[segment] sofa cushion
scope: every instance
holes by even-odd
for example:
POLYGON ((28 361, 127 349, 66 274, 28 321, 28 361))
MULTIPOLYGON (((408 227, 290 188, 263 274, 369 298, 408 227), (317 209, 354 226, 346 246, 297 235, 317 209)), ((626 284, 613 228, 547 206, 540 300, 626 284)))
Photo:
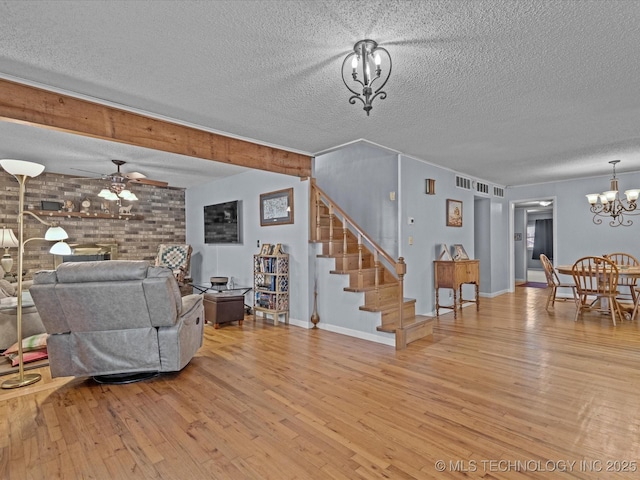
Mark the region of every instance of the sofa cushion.
MULTIPOLYGON (((48 335, 47 333, 41 333, 23 339, 22 344, 23 352, 26 352, 46 348, 46 344, 48 335)), ((18 352, 18 342, 16 342, 4 351, 3 355, 7 355, 18 352)))

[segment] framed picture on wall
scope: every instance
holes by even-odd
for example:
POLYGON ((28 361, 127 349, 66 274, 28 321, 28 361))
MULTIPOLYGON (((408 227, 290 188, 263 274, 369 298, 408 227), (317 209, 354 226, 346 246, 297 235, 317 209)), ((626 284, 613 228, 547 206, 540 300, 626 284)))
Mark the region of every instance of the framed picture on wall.
POLYGON ((294 218, 293 193, 293 188, 289 188, 260 195, 260 225, 263 226, 289 224, 294 224, 294 218))
POLYGON ((458 200, 447 199, 446 204, 446 225, 456 227, 462 227, 462 223, 463 219, 462 212, 463 202, 458 200))

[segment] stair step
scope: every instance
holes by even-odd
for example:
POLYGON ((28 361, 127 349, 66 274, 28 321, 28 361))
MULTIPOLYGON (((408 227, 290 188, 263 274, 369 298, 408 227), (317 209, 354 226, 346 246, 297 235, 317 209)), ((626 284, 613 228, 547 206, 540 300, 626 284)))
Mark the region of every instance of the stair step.
MULTIPOLYGON (((360 270, 356 269, 351 269, 353 270, 333 270, 329 272, 332 274, 356 274, 360 273, 360 270)), ((369 273, 375 273, 375 267, 367 267, 362 269, 362 273, 364 274, 369 273)))
MULTIPOLYGON (((363 305, 358 308, 363 311, 378 312, 383 312, 390 311, 394 310, 398 308, 398 304, 396 300, 396 302, 391 302, 383 304, 379 306, 373 306, 363 305)), ((403 306, 405 306, 416 303, 416 299, 410 298, 403 298, 403 306)))
MULTIPOLYGON (((417 315, 411 319, 403 319, 403 327, 406 331, 408 329, 410 330, 425 326, 429 329, 430 328, 432 334, 432 326, 434 322, 434 318, 422 315, 417 315)), ((387 324, 380 326, 376 327, 377 330, 389 333, 395 333, 398 328, 398 324, 387 324)))
POLYGON ((398 285, 397 280, 394 284, 394 282, 384 283, 380 283, 378 287, 374 286, 375 285, 360 287, 362 288, 354 287, 346 287, 345 286, 344 291, 357 293, 363 293, 372 291, 376 289, 377 288, 382 288, 386 287, 397 286, 398 285))

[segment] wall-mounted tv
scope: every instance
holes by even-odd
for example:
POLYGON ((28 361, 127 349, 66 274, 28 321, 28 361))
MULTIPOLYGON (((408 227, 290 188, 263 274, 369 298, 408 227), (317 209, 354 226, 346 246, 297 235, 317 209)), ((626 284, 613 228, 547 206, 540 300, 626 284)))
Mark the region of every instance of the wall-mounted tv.
POLYGON ((241 243, 241 201, 237 200, 219 204, 204 206, 204 232, 206 244, 236 244, 241 243))

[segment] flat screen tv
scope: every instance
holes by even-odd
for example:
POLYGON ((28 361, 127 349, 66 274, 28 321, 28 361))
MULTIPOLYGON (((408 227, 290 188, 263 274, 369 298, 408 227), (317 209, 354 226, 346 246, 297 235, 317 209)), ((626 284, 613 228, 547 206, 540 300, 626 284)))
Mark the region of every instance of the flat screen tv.
POLYGON ((205 244, 236 244, 241 243, 241 201, 236 200, 224 203, 209 205, 204 207, 204 226, 205 244))

